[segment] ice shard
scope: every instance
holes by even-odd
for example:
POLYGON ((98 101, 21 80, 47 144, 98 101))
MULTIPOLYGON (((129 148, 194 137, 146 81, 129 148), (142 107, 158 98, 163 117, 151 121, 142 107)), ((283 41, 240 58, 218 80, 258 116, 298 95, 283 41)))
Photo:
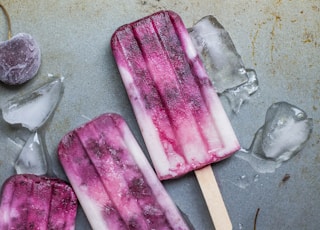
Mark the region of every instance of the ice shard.
POLYGON ((27 128, 31 131, 33 131, 41 127, 48 119, 55 109, 61 97, 63 90, 63 78, 59 77, 53 77, 50 81, 39 88, 23 95, 14 97, 7 101, 2 107, 2 114, 5 121, 12 125, 19 124, 27 128))
POLYGON ((15 167, 17 174, 22 174, 26 173, 38 175, 45 175, 47 172, 47 164, 44 151, 40 137, 37 132, 33 132, 35 133, 32 133, 22 149, 22 150, 18 158, 15 163, 15 167))
POLYGON ((248 77, 248 81, 245 83, 235 88, 227 89, 223 94, 228 100, 231 108, 233 112, 238 113, 239 113, 240 109, 240 108, 245 101, 249 100, 250 96, 257 91, 259 86, 256 72, 252 69, 246 69, 246 70, 248 77))

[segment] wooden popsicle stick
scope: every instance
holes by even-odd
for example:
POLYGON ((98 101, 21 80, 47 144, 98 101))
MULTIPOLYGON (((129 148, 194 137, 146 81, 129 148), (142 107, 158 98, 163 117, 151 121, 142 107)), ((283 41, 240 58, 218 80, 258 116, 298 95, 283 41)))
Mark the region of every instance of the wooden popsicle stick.
POLYGON ((211 165, 210 165, 198 170, 195 170, 195 174, 201 189, 214 225, 216 230, 232 230, 232 224, 230 219, 225 205, 218 185, 213 172, 211 165))

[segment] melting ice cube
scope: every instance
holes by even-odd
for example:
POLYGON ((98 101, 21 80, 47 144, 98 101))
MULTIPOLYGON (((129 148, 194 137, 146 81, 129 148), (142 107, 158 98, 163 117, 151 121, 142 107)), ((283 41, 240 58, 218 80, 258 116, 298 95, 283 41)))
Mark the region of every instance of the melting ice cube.
POLYGON ((290 159, 300 151, 305 145, 311 134, 313 126, 313 122, 311 118, 309 118, 305 112, 299 108, 286 102, 279 102, 270 106, 267 111, 264 125, 256 132, 255 137, 250 148, 235 155, 249 162, 254 169, 260 172, 272 172, 281 165, 281 163, 290 159))
POLYGON ((242 104, 250 98, 248 97, 258 90, 258 81, 256 72, 252 69, 246 69, 240 56, 236 49, 234 44, 229 34, 213 15, 208 15, 199 20, 193 27, 189 29, 189 33, 194 44, 201 58, 218 94, 219 93, 226 96, 229 101, 231 107, 234 112, 238 113, 242 104))
POLYGON ((47 163, 45 157, 44 148, 43 150, 42 142, 37 132, 35 132, 31 134, 29 138, 26 142, 18 158, 15 163, 15 167, 17 174, 30 173, 30 174, 43 175, 47 173, 47 163))
POLYGON ((194 44, 204 64, 217 92, 221 93, 228 89, 234 88, 248 81, 247 71, 246 71, 242 60, 235 47, 229 34, 213 15, 202 17, 193 27, 189 29, 189 33, 194 44))
POLYGON ((62 94, 63 88, 62 82, 63 78, 54 77, 51 81, 39 88, 22 96, 15 97, 6 102, 2 107, 2 113, 4 120, 10 124, 21 124, 22 126, 28 128, 31 132, 41 127, 47 120, 55 109, 60 99, 62 94))
POLYGON ((223 93, 224 97, 225 95, 229 101, 231 107, 233 111, 233 112, 238 113, 240 110, 241 105, 246 101, 249 100, 249 97, 258 90, 258 81, 257 76, 255 70, 251 69, 246 69, 246 70, 248 77, 248 81, 245 83, 235 88, 229 89, 228 89, 223 93))
POLYGON ((271 159, 277 161, 285 161, 289 159, 303 148, 311 133, 313 124, 312 123, 312 119, 307 117, 307 114, 302 110, 297 107, 285 102, 279 102, 272 105, 268 110, 266 114, 265 124, 259 129, 262 131, 258 131, 258 135, 261 135, 261 139, 257 136, 249 150, 259 155, 264 158, 271 159))

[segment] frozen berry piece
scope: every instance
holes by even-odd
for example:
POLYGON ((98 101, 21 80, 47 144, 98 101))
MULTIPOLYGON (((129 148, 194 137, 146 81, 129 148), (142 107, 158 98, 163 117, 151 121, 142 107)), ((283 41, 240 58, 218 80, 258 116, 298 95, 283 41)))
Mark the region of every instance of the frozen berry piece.
POLYGON ((4 13, 7 19, 8 25, 8 40, 0 42, 0 81, 7 84, 12 85, 17 85, 25 83, 36 75, 39 69, 41 61, 41 54, 39 46, 32 36, 28 34, 24 33, 19 33, 12 37, 11 28, 11 23, 9 15, 7 11, 4 6, 0 3, 0 7, 4 13))
POLYGON ((39 46, 32 36, 28 34, 24 33, 19 33, 8 40, 0 43, 0 80, 6 84, 15 85, 21 84, 33 78, 37 73, 39 69, 41 61, 41 54, 39 46))

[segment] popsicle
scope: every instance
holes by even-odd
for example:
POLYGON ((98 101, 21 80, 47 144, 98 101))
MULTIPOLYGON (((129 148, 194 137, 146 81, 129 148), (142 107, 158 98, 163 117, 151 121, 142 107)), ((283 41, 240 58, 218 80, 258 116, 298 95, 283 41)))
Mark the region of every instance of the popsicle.
POLYGON ((64 136, 58 146, 58 157, 88 219, 93 229, 103 230, 136 229, 142 230, 153 229, 175 229, 180 230, 189 229, 175 205, 163 187, 123 118, 119 114, 106 113, 79 127, 64 136))
MULTIPOLYGON (((211 182, 215 183, 210 164, 227 158, 240 148, 239 143, 229 120, 217 95, 185 27, 179 15, 171 11, 161 11, 118 28, 113 35, 111 41, 112 50, 121 76, 149 153, 158 176, 161 180, 179 177, 195 169, 202 189, 204 194, 209 194, 213 191, 218 192, 217 186, 208 187, 211 182), (197 170, 205 167, 209 166, 202 170, 197 170)), ((208 197, 207 204, 212 207, 212 199, 208 197)))
POLYGON ((75 224, 77 208, 78 204, 77 199, 70 185, 59 179, 53 179, 42 176, 38 176, 29 174, 20 174, 9 177, 3 186, 0 203, 0 230, 19 229, 44 229, 67 230, 75 229, 75 224))

